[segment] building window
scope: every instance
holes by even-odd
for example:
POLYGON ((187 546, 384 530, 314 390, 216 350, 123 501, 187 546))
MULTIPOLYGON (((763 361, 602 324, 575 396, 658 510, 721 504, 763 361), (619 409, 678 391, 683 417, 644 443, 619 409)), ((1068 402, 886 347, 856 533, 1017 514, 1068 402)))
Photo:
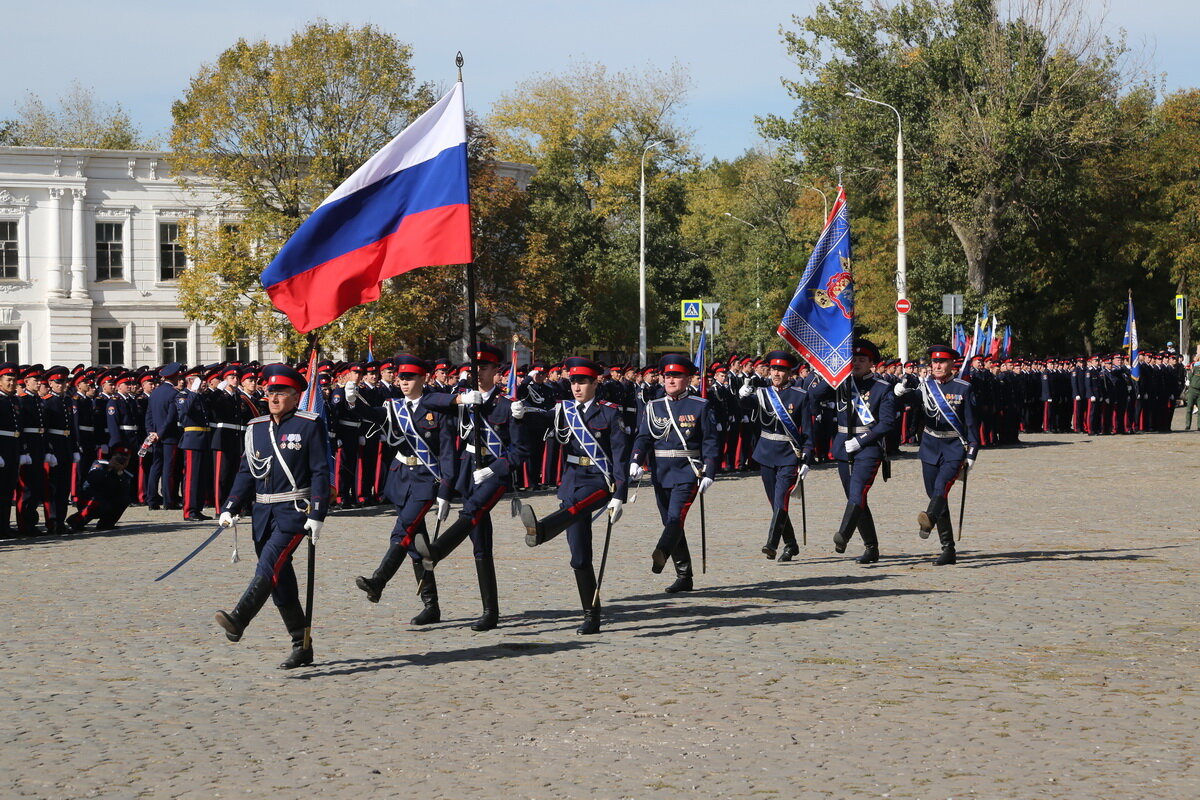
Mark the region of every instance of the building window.
POLYGON ((107 327, 98 329, 97 334, 98 347, 97 352, 97 363, 104 366, 117 366, 125 364, 125 329, 120 327, 107 327))
POLYGON ((0 279, 15 279, 19 277, 18 271, 19 247, 17 221, 0 221, 0 279))
POLYGON ((249 351, 250 350, 248 338, 237 339, 233 344, 224 346, 224 361, 231 363, 235 362, 244 364, 250 360, 249 351))
POLYGON ((160 272, 160 279, 166 281, 177 280, 186 266, 186 258, 183 247, 179 240, 179 223, 160 223, 159 228, 160 272))
POLYGON ((186 363, 188 359, 188 328, 163 328, 161 332, 162 336, 162 364, 168 364, 174 362, 186 363))
POLYGON ((20 355, 19 331, 11 329, 0 330, 0 361, 17 363, 21 362, 20 355))
POLYGON ((99 222, 96 226, 96 251, 97 277, 98 281, 123 279, 123 223, 99 222))

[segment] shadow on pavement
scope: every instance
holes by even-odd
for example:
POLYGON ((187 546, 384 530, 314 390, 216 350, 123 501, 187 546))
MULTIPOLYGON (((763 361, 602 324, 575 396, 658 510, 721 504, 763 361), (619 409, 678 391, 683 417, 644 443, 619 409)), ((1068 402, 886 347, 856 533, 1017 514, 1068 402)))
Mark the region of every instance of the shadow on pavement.
POLYGON ((367 659, 348 659, 326 662, 316 665, 313 669, 287 676, 292 679, 304 680, 415 666, 429 666, 457 662, 483 662, 515 657, 543 655, 575 650, 585 647, 587 643, 582 641, 568 642, 522 643, 503 642, 492 645, 443 651, 433 651, 421 654, 403 654, 367 659))
POLYGON ((171 522, 133 522, 121 523, 115 528, 102 531, 87 529, 77 533, 60 534, 44 534, 27 537, 0 539, 0 551, 10 549, 53 546, 65 543, 97 539, 169 532, 175 532, 185 529, 191 530, 203 537, 209 535, 215 529, 216 523, 215 519, 210 522, 193 522, 178 520, 171 522))
MULTIPOLYGON (((977 568, 1008 565, 1042 561, 1134 561, 1152 557, 1148 551, 1179 548, 1183 545, 1163 545, 1149 548, 1112 548, 1088 550, 1061 550, 1041 549, 1020 551, 996 552, 958 550, 958 568, 977 568)), ((931 563, 937 556, 936 549, 927 554, 907 556, 884 556, 877 566, 893 565, 906 566, 923 563, 931 563)), ((931 540, 936 547, 936 540, 931 540)))

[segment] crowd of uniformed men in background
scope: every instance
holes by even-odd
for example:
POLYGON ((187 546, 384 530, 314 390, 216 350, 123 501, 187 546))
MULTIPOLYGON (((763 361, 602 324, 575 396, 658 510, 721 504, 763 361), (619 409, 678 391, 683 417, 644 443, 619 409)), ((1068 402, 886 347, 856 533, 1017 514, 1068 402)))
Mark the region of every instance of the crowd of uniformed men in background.
MULTIPOLYGON (((257 364, 172 365, 137 369, 4 364, 0 364, 0 537, 68 533, 95 521, 100 529, 114 526, 127 502, 183 511, 184 520, 208 520, 205 509, 220 508, 239 466, 247 422, 266 412, 257 364)), ((1177 353, 1141 352, 1140 379, 1135 381, 1122 353, 1063 359, 975 358, 969 368, 981 446, 1018 444, 1021 432, 1108 434, 1169 431, 1175 406, 1200 394, 1200 367, 1187 368, 1177 353)), ((368 408, 400 395, 393 361, 320 364, 317 379, 327 399, 335 458, 333 508, 381 504, 387 466, 396 454, 369 413, 346 402, 343 386, 352 381, 368 408)), ((707 365, 705 377, 695 376, 693 389, 713 402, 721 432, 721 472, 750 470, 758 431, 737 399, 742 386, 766 387, 768 366, 763 359, 735 356, 707 365)), ((627 429, 634 430, 640 406, 663 395, 658 368, 619 364, 606 367, 596 396, 619 407, 627 429)), ((557 485, 563 468, 555 439, 545 435, 549 417, 533 415, 526 424, 530 457, 516 477, 518 488, 542 488, 557 485)), ((536 361, 518 367, 518 396, 528 407, 548 410, 572 394, 562 365, 536 361)), ((832 400, 810 410, 816 459, 828 460, 836 423, 832 400)), ((888 451, 916 441, 919 434, 917 400, 898 403, 888 451)), ((468 368, 435 360, 426 392, 452 392, 467 386, 468 368)), ((929 370, 923 362, 878 362, 875 373, 888 382, 916 386, 929 370)), ((795 382, 803 388, 821 380, 801 362, 795 382)), ((1188 430, 1192 419, 1190 407, 1184 417, 1188 430)))

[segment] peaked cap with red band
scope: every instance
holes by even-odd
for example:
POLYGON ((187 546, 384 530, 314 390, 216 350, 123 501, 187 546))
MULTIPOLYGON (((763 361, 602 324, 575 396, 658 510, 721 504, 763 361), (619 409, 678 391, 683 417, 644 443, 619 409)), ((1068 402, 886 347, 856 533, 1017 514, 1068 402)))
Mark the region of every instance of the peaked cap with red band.
POLYGON ((500 349, 486 342, 478 342, 475 348, 475 359, 476 363, 489 363, 500 364, 504 359, 504 355, 500 349))
POLYGON ((567 371, 568 376, 572 377, 579 376, 594 378, 598 378, 602 373, 603 369, 600 364, 590 359, 583 357, 570 357, 565 360, 564 367, 567 371))
POLYGON ((663 375, 683 375, 689 377, 696 373, 696 368, 690 357, 680 354, 666 354, 660 358, 659 365, 659 369, 663 375))
POLYGON ((274 388, 291 388, 302 393, 308 386, 306 379, 293 367, 283 364, 270 364, 263 368, 262 378, 267 390, 274 388))
POLYGON ((768 352, 763 358, 769 367, 787 370, 788 371, 794 370, 796 365, 796 360, 788 351, 779 350, 768 352))
POLYGON ((431 365, 422 359, 411 355, 403 354, 394 358, 393 363, 395 371, 400 375, 428 375, 432 370, 431 365))
POLYGON ((944 344, 936 344, 929 347, 927 352, 928 356, 931 360, 953 360, 959 358, 959 353, 953 348, 944 344))

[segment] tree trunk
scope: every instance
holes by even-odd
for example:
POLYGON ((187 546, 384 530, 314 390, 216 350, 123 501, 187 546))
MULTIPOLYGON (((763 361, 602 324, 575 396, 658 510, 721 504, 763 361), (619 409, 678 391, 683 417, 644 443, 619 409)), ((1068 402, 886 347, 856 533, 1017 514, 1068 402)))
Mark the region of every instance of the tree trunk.
POLYGON ((985 295, 989 287, 989 257, 999 241, 999 210, 998 191, 993 187, 984 188, 975 200, 973 212, 969 219, 961 219, 950 216, 949 222, 964 251, 968 266, 968 281, 972 289, 981 295, 985 295))

